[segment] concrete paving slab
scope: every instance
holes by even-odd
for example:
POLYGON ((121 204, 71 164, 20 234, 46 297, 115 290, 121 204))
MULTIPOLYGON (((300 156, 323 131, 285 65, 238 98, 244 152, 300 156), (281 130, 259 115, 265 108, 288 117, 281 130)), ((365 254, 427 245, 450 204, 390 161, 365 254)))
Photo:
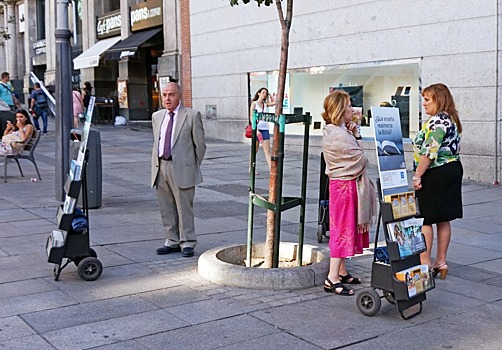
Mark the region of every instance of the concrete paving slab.
POLYGON ((204 300, 185 305, 169 307, 164 309, 177 316, 186 322, 193 325, 221 319, 242 314, 243 312, 239 305, 234 304, 230 304, 230 306, 226 300, 204 300))
POLYGON ((151 240, 158 240, 164 237, 162 225, 160 222, 151 224, 147 223, 141 224, 140 222, 132 223, 125 225, 112 225, 111 221, 107 226, 95 227, 91 221, 90 238, 93 244, 98 245, 109 245, 120 244, 130 242, 132 243, 140 241, 151 240))
POLYGON ((36 234, 11 237, 0 238, 0 245, 4 251, 10 255, 24 255, 28 254, 35 253, 45 252, 45 246, 48 235, 49 237, 49 232, 45 233, 38 233, 36 234))
POLYGON ((491 260, 497 259, 502 257, 502 252, 501 254, 499 245, 498 251, 485 249, 458 243, 454 242, 450 242, 448 253, 448 261, 455 262, 461 264, 469 265, 491 260))
POLYGON ((395 306, 383 301, 381 310, 373 317, 367 317, 361 314, 357 308, 355 297, 344 297, 332 295, 302 303, 283 306, 268 310, 257 311, 251 314, 253 316, 275 325, 291 334, 323 348, 335 348, 342 347, 390 332, 407 327, 412 323, 441 317, 451 312, 457 312, 481 305, 483 303, 470 298, 459 296, 451 298, 445 303, 442 297, 440 305, 431 301, 431 295, 434 291, 427 294, 427 299, 423 304, 423 309, 422 313, 409 321, 404 321, 400 316, 395 306), (364 329, 364 332, 358 332, 357 329, 364 329), (318 310, 325 310, 319 314, 318 310))
POLYGON ((119 342, 108 345, 99 346, 92 349, 95 350, 148 350, 148 349, 136 341, 134 340, 129 340, 127 341, 119 342))
MULTIPOLYGON (((159 255, 156 254, 156 249, 163 246, 165 239, 160 236, 155 239, 131 242, 112 244, 106 246, 106 248, 133 261, 141 263, 142 262, 147 262, 159 259, 159 255)), ((173 254, 168 255, 163 255, 162 259, 168 260, 172 259, 179 258, 179 255, 173 254)))
POLYGON ((183 286, 174 286, 176 287, 162 289, 144 293, 138 294, 139 297, 161 308, 167 308, 182 305, 188 304, 200 301, 210 299, 210 297, 196 291, 191 288, 183 286))
POLYGON ((38 333, 47 333, 47 332, 81 325, 142 313, 149 311, 157 310, 158 307, 137 296, 128 296, 68 306, 67 307, 35 312, 23 315, 23 320, 27 323, 38 333))
POLYGON ((90 348, 122 341, 129 340, 178 328, 186 327, 187 324, 176 317, 162 310, 155 310, 116 318, 67 328, 49 332, 43 334, 44 338, 52 345, 61 349, 73 349, 77 350, 90 348))
POLYGON ((30 280, 40 278, 45 278, 53 275, 53 265, 47 263, 47 257, 45 256, 40 259, 36 262, 28 262, 28 256, 25 255, 21 256, 10 256, 0 257, 0 264, 4 263, 7 265, 0 269, 0 283, 5 283, 24 280, 30 280), (26 258, 27 262, 22 262, 23 258, 26 258), (21 262, 17 261, 21 260, 21 262))
POLYGON ((473 267, 479 268, 487 271, 491 271, 496 273, 499 274, 502 270, 502 259, 496 259, 470 265, 473 267))
MULTIPOLYGON (((145 275, 147 270, 143 268, 141 272, 143 275, 139 275, 137 271, 138 267, 133 270, 123 269, 119 269, 119 267, 113 267, 108 269, 105 268, 102 277, 95 281, 88 283, 80 279, 76 273, 71 276, 64 276, 64 282, 58 285, 59 289, 72 296, 73 299, 83 303, 125 296, 161 289, 177 286, 180 285, 171 279, 155 274, 145 275), (72 281, 69 277, 73 277, 72 281)), ((63 282, 63 277, 60 281, 63 282)))
MULTIPOLYGON (((496 233, 502 233, 501 223, 497 219, 493 217, 485 217, 484 221, 478 218, 472 219, 463 219, 458 222, 454 221, 452 224, 452 228, 460 227, 464 229, 470 230, 476 232, 491 234, 496 233)), ((500 214, 496 215, 499 216, 500 214)))
POLYGON ((405 334, 413 334, 413 336, 403 336, 403 331, 401 330, 386 332, 377 337, 372 338, 368 338, 362 342, 352 345, 346 348, 353 350, 365 349, 384 350, 395 347, 399 343, 399 348, 406 349, 477 349, 488 350, 500 348, 500 328, 502 325, 500 315, 502 311, 499 305, 496 306, 492 304, 491 306, 485 305, 474 308, 468 311, 451 314, 439 319, 415 325, 409 328, 405 334), (460 325, 468 323, 468 328, 460 325))
POLYGON ((187 328, 170 331, 142 338, 136 340, 149 349, 218 349, 224 346, 242 342, 246 340, 261 338, 261 337, 279 332, 279 331, 271 325, 246 315, 227 318, 194 326, 187 328))
POLYGON ((60 291, 50 291, 36 294, 24 295, 0 300, 0 318, 34 312, 44 310, 67 306, 76 304, 75 300, 64 293, 60 291))
POLYGON ((30 336, 22 337, 4 341, 0 341, 0 348, 5 349, 27 350, 31 350, 35 349, 40 350, 52 350, 57 349, 47 343, 43 338, 37 335, 30 336))
POLYGON ((0 318, 0 343, 13 339, 35 334, 34 330, 29 327, 20 317, 15 316, 11 317, 0 318))
POLYGON ((34 279, 18 281, 0 284, 0 300, 27 295, 35 294, 57 290, 54 286, 39 277, 38 279, 34 279))
POLYGON ((315 350, 320 348, 285 332, 280 332, 241 342, 217 348, 221 350, 244 350, 267 349, 273 348, 293 350, 315 350))
POLYGON ((3 222, 1 223, 0 224, 0 238, 18 236, 26 233, 22 231, 22 230, 14 226, 13 226, 11 222, 3 222))

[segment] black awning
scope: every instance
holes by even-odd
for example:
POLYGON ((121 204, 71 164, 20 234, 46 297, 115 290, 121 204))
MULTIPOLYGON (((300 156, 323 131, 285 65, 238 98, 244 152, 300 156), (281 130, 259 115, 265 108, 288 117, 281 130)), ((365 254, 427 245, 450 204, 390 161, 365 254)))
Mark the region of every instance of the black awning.
POLYGON ((162 31, 162 28, 156 28, 131 34, 130 36, 114 45, 105 52, 104 57, 105 60, 119 60, 122 58, 135 56, 138 49, 149 40, 157 34, 162 31))

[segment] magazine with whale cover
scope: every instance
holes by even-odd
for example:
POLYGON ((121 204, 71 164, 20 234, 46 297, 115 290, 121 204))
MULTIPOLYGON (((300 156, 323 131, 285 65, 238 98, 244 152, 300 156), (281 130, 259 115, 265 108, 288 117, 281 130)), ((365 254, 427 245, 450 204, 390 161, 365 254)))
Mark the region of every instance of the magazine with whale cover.
POLYGON ((382 198, 389 195, 400 193, 408 191, 408 183, 406 173, 406 167, 400 120, 399 109, 391 107, 371 107, 371 112, 374 119, 374 124, 375 146, 378 162, 378 166, 382 192, 382 198))

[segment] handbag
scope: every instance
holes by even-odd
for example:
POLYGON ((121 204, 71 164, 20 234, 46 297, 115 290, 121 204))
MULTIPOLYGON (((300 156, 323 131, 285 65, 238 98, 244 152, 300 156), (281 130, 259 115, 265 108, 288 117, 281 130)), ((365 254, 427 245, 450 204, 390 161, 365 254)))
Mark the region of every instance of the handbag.
POLYGON ((248 138, 252 138, 252 134, 253 130, 251 125, 248 124, 245 128, 245 137, 248 138))

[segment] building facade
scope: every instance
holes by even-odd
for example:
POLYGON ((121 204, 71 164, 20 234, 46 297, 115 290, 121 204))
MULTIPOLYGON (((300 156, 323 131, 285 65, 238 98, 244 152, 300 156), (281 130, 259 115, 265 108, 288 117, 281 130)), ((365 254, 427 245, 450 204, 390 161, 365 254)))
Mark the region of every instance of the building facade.
MULTIPOLYGON (((319 153, 323 122, 321 116, 323 99, 332 89, 345 89, 352 97, 352 105, 361 108, 363 116, 362 131, 370 159, 375 162, 371 108, 385 102, 399 108, 408 168, 411 164, 411 140, 427 117, 423 112, 420 93, 422 87, 439 81, 447 84, 454 95, 464 128, 461 150, 466 178, 487 182, 500 182, 502 169, 500 72, 501 8, 498 0, 489 0, 474 4, 466 0, 419 1, 405 2, 397 0, 351 0, 339 1, 322 0, 314 2, 295 1, 290 40, 288 74, 284 112, 288 113, 298 106, 313 116, 310 145, 313 153, 319 153)), ((163 84, 174 79, 182 84, 185 104, 203 111, 207 136, 233 141, 245 141, 243 131, 248 119, 250 99, 262 85, 275 94, 280 54, 280 28, 275 5, 258 7, 253 3, 231 7, 228 0, 112 0, 96 1, 68 0, 73 62, 73 81, 81 86, 84 81, 91 82, 95 96, 115 98, 116 106, 98 106, 98 122, 112 122, 115 115, 121 115, 132 121, 149 121, 153 112, 160 107, 159 95, 163 84)), ((2 0, 0 4, 0 26, 7 28, 12 37, 0 51, 0 71, 9 71, 16 91, 22 91, 26 104, 31 89, 30 72, 34 72, 50 88, 55 86, 55 18, 56 0, 2 0)), ((286 129, 288 148, 295 148, 302 126, 288 125, 286 129)))
MULTIPOLYGON (((112 122, 115 115, 121 115, 130 120, 150 120, 152 113, 160 107, 159 93, 161 85, 171 80, 177 80, 189 89, 190 40, 182 40, 182 36, 190 38, 189 22, 182 23, 181 17, 189 18, 189 0, 112 0, 98 1, 68 0, 68 20, 71 33, 71 45, 73 64, 72 82, 82 87, 84 81, 89 81, 93 87, 92 93, 101 99, 97 100, 96 122, 112 122), (185 75, 181 74, 181 67, 188 67, 185 75), (114 104, 105 103, 113 97, 114 104)), ((0 70, 10 72, 12 82, 17 91, 23 91, 27 99, 31 88, 30 72, 34 73, 50 90, 54 92, 56 59, 54 37, 56 0, 8 0, 0 2, 1 19, 0 25, 7 28, 12 37, 0 52, 0 70)), ((190 96, 188 89, 184 95, 190 96)))
MULTIPOLYGON (((373 157, 373 128, 370 108, 388 102, 399 108, 408 166, 411 167, 411 139, 427 117, 421 107, 421 88, 437 82, 443 82, 449 86, 454 96, 464 128, 461 149, 466 178, 487 182, 501 181, 500 47, 500 1, 492 0, 474 4, 466 0, 420 1, 404 2, 397 0, 363 1, 324 1, 295 1, 290 38, 288 74, 284 112, 289 113, 295 106, 312 113, 311 142, 313 152, 320 152, 319 144, 323 123, 321 116, 323 99, 332 89, 339 88, 351 93, 353 105, 361 107, 364 115, 362 130, 369 156, 373 157)), ((254 4, 231 7, 228 0, 212 1, 192 0, 190 14, 191 19, 193 106, 206 112, 205 128, 208 135, 234 141, 244 141, 243 130, 247 122, 250 97, 262 86, 268 87, 271 93, 275 91, 280 54, 280 27, 275 6, 258 7, 254 4)), ((292 148, 302 128, 288 125, 286 129, 286 141, 292 148)))

